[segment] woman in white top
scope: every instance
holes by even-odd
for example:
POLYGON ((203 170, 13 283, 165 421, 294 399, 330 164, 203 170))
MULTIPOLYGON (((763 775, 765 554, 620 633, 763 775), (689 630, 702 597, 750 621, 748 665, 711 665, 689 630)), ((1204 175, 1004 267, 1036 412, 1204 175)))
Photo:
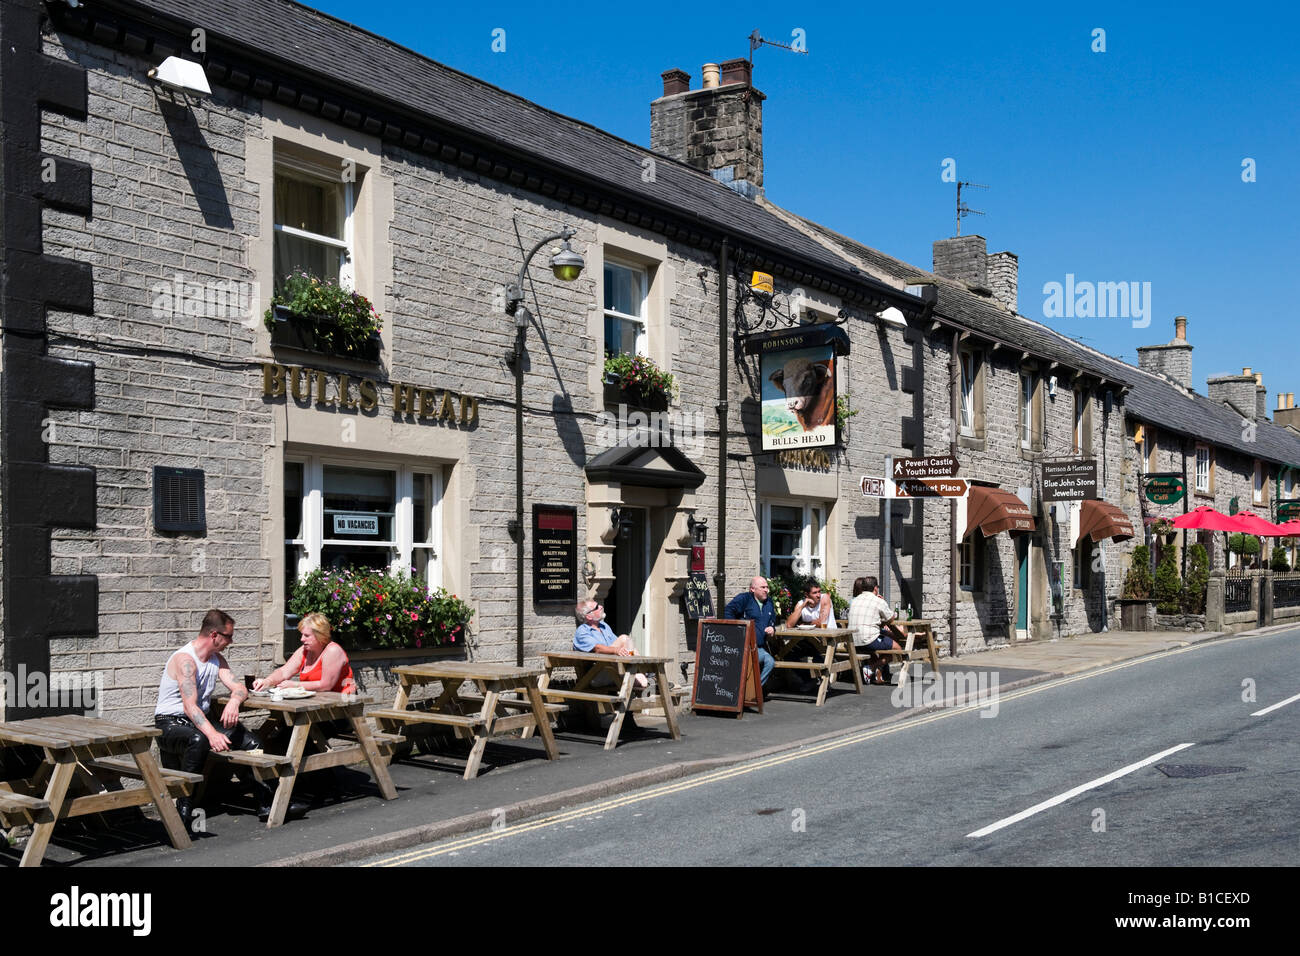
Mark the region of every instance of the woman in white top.
POLYGON ((801 624, 821 628, 834 627, 832 601, 829 595, 822 593, 820 586, 815 581, 807 585, 806 596, 796 604, 786 622, 786 627, 794 627, 801 624))

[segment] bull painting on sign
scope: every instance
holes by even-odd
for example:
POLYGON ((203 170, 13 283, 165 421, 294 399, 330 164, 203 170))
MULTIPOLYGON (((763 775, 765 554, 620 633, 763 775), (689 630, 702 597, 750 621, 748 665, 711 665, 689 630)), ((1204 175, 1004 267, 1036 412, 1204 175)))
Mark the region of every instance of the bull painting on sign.
POLYGON ((836 410, 835 357, 830 344, 814 347, 770 352, 761 355, 762 399, 762 447, 763 451, 813 447, 829 447, 836 443, 836 410))

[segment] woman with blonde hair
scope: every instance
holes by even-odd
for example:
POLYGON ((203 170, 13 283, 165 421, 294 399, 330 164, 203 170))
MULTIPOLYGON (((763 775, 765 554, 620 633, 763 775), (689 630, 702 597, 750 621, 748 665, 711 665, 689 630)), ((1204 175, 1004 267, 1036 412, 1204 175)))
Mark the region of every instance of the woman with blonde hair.
POLYGON ((271 689, 281 685, 315 691, 329 691, 356 694, 356 685, 346 652, 331 640, 331 625, 322 613, 309 613, 302 618, 298 626, 301 637, 301 645, 283 666, 274 671, 269 677, 254 681, 253 690, 271 689))

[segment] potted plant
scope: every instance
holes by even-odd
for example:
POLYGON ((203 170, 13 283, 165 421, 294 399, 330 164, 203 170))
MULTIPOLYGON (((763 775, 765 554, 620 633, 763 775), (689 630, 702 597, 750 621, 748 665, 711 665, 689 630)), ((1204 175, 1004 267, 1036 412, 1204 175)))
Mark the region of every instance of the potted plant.
POLYGON ((1154 581, 1150 568, 1150 550, 1145 544, 1135 547, 1118 602, 1121 608, 1122 629, 1133 631, 1151 630, 1154 581))
POLYGON ((265 314, 265 322, 274 343, 369 362, 378 361, 380 349, 380 317, 373 305, 364 295, 340 286, 332 280, 323 280, 305 271, 289 274, 272 297, 271 307, 265 314))
POLYGON ((850 397, 848 393, 836 397, 835 419, 840 445, 848 445, 848 425, 849 419, 857 415, 859 410, 851 407, 850 397))
POLYGON ((1200 615, 1205 613, 1209 575, 1209 565, 1207 549, 1202 545, 1193 543, 1188 550, 1188 569, 1184 584, 1184 606, 1187 614, 1200 615))
POLYGON ((1178 569, 1177 555, 1174 548, 1166 549, 1156 570, 1154 581, 1154 596, 1157 602, 1157 611, 1162 614, 1177 614, 1181 610, 1182 582, 1178 569))
POLYGON ((320 569, 311 572, 295 584, 288 602, 288 610, 294 614, 323 613, 330 622, 334 638, 347 650, 458 648, 465 646, 468 624, 474 612, 464 601, 440 588, 430 590, 420 581, 405 574, 392 575, 369 569, 320 569))
POLYGON ((606 404, 626 404, 653 411, 665 411, 677 395, 677 382, 673 375, 662 370, 647 356, 619 354, 607 357, 604 366, 605 396, 606 404))

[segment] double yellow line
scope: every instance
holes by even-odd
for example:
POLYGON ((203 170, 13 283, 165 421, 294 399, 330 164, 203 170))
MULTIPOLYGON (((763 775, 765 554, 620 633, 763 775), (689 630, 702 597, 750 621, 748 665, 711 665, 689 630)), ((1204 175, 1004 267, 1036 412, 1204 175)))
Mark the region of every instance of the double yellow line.
MULTIPOLYGON (((403 866, 526 833, 568 823, 653 799, 681 792, 825 753, 901 731, 986 708, 990 701, 986 700, 864 731, 809 747, 731 767, 610 799, 599 803, 487 832, 463 837, 433 848, 418 849, 362 865, 385 867, 403 866)), ((1029 687, 995 698, 999 704, 1076 682, 1212 645, 1203 643, 1180 648, 1029 687)), ((1228 640, 1248 640, 1250 636, 1228 640)))

